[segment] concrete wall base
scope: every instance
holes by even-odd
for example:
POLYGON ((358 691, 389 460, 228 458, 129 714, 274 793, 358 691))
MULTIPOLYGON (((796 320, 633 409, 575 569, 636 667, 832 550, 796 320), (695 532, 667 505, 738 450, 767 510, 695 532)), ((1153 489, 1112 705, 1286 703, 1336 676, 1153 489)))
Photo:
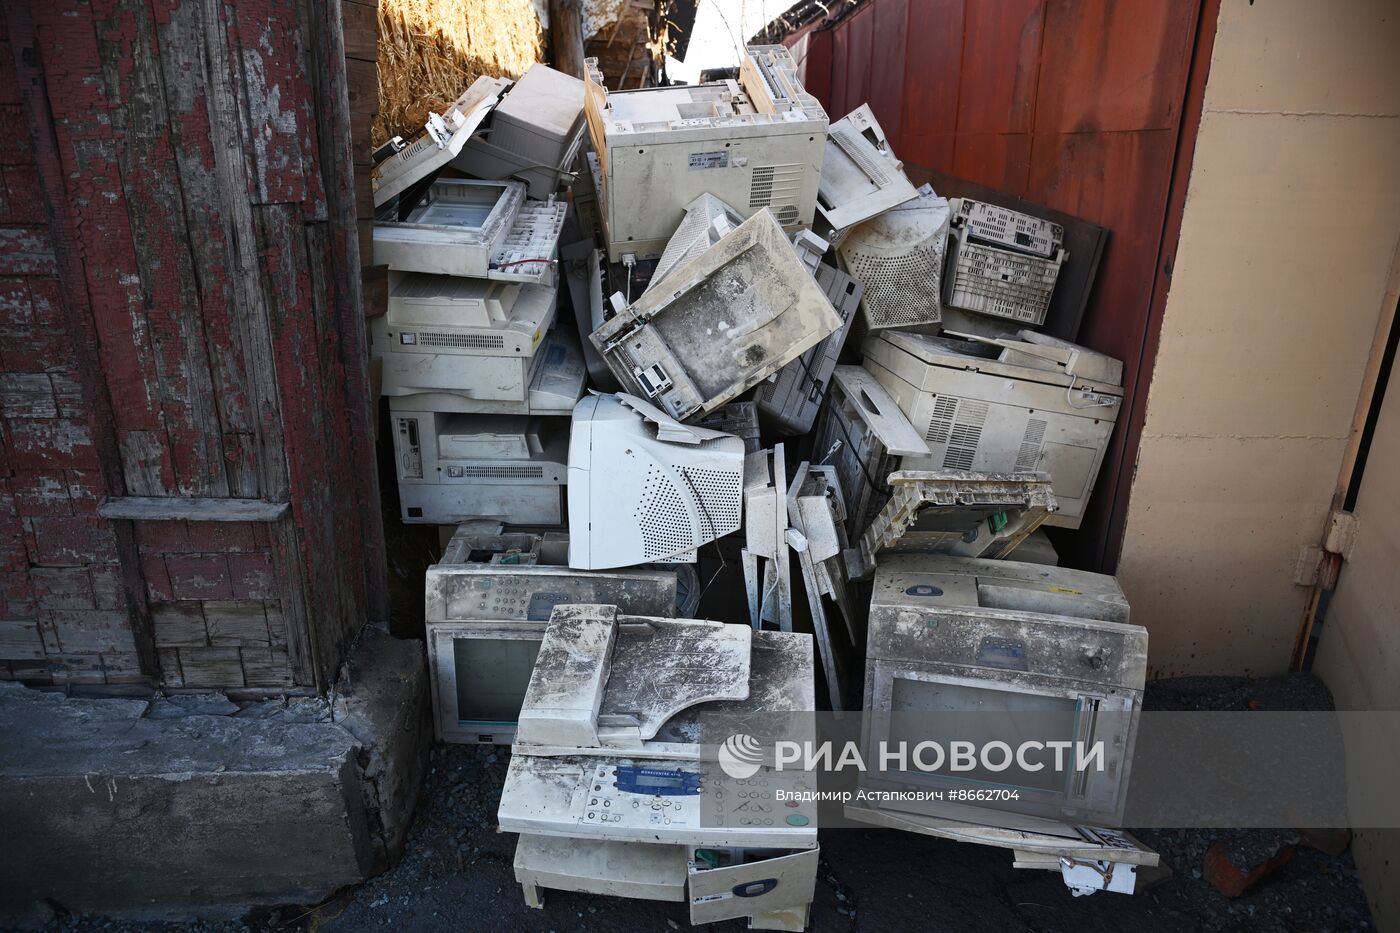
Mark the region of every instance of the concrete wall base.
POLYGON ((373 627, 363 632, 330 698, 297 697, 238 703, 216 694, 142 699, 79 699, 0 682, 0 839, 0 924, 42 918, 54 904, 70 911, 175 917, 229 916, 256 905, 311 904, 390 866, 400 855, 427 757, 430 733, 426 670, 420 641, 400 641, 373 627))

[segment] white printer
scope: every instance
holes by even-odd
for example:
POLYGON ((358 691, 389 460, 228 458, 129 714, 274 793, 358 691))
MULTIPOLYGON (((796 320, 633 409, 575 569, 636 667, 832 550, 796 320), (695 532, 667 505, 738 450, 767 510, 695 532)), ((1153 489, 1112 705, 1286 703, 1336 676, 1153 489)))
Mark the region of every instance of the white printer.
POLYGON ((543 199, 571 179, 569 168, 578 153, 584 130, 584 82, 542 64, 535 64, 499 95, 484 131, 472 135, 452 162, 452 166, 476 178, 491 179, 518 178, 526 182, 531 198, 543 199))
POLYGON ((559 525, 562 521, 562 492, 567 480, 568 423, 560 418, 529 418, 522 416, 492 416, 399 411, 391 414, 402 520, 408 523, 451 524, 477 519, 491 519, 521 525, 559 525))
POLYGON ((752 631, 745 625, 621 615, 614 605, 561 605, 554 609, 530 679, 498 811, 500 829, 521 833, 514 866, 528 904, 542 907, 542 888, 689 901, 694 924, 746 917, 753 928, 799 930, 806 926, 818 857, 815 803, 784 799, 779 790, 815 789, 811 773, 757 763, 734 778, 706 751, 707 713, 723 714, 738 723, 761 722, 769 714, 799 715, 814 708, 811 638, 802 634, 752 631))
POLYGON ((865 340, 865 366, 888 391, 931 449, 929 459, 905 458, 902 469, 956 469, 1001 472, 1033 470, 1049 473, 1060 509, 1046 521, 1049 525, 1078 528, 1088 504, 1123 398, 1121 362, 1073 344, 1030 331, 1020 331, 1015 338, 935 336, 887 330, 865 340))
POLYGON ((594 66, 589 69, 586 103, 589 130, 600 168, 604 226, 610 262, 619 262, 625 253, 642 259, 658 257, 681 221, 685 207, 706 192, 733 206, 743 218, 768 207, 788 232, 813 224, 828 121, 818 101, 801 88, 792 56, 783 46, 756 46, 748 48, 738 81, 608 92, 594 66))

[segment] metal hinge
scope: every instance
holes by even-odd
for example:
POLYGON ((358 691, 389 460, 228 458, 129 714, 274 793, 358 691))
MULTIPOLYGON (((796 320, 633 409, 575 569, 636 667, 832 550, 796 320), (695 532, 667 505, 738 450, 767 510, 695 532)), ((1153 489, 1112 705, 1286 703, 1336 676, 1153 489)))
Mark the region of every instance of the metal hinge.
POLYGON ((1359 528, 1359 521, 1354 513, 1342 510, 1334 510, 1329 517, 1327 529, 1322 543, 1306 545, 1301 549, 1294 569, 1293 581, 1297 585, 1310 587, 1319 585, 1329 590, 1334 587, 1341 563, 1348 559, 1354 547, 1359 528))

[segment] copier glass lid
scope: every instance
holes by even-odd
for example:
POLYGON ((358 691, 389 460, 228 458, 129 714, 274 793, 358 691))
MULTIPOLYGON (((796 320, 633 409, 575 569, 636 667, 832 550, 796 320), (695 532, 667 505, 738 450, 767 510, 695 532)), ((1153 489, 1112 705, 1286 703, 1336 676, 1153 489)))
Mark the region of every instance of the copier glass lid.
POLYGON ((562 605, 554 609, 534 668, 519 721, 516 750, 526 754, 570 753, 582 750, 639 748, 676 714, 699 704, 722 700, 743 700, 749 696, 752 630, 744 625, 620 615, 616 606, 562 605))

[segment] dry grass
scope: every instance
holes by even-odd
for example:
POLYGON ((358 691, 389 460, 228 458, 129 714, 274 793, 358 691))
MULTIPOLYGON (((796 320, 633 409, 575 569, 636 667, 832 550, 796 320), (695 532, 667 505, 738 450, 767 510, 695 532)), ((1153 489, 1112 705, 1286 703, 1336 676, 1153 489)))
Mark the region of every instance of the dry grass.
POLYGON ((376 146, 398 133, 408 138, 420 131, 429 110, 440 111, 457 99, 475 78, 483 74, 517 77, 530 65, 542 60, 544 36, 530 0, 380 0, 378 8, 379 31, 378 66, 380 109, 373 126, 373 141, 376 146))

